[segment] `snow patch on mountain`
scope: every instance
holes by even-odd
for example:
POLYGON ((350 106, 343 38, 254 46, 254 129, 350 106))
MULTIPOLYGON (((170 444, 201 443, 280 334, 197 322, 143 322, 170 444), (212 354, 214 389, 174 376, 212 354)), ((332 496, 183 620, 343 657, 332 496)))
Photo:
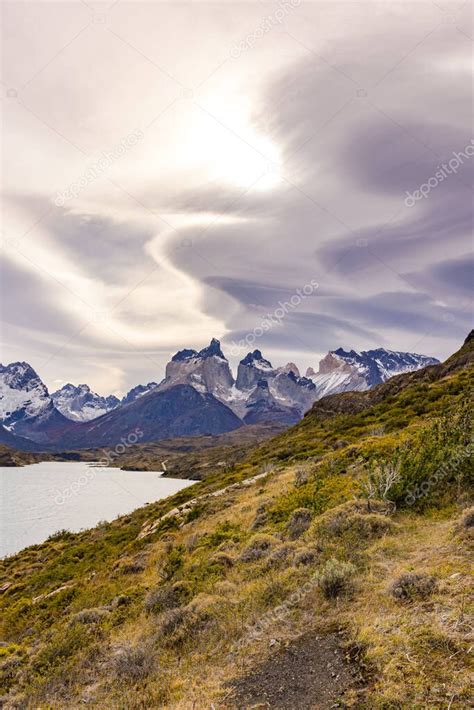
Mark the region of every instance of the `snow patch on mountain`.
POLYGON ((47 388, 30 365, 25 362, 16 362, 5 366, 0 364, 0 417, 4 426, 8 428, 13 428, 16 422, 38 416, 50 406, 51 400, 47 388))
POLYGON ((53 393, 51 396, 55 406, 64 416, 73 421, 83 422, 92 420, 106 413, 119 406, 120 400, 113 395, 105 397, 99 395, 92 391, 89 386, 85 384, 75 385, 68 383, 59 390, 53 393))
POLYGON ((341 348, 330 352, 320 361, 318 374, 310 367, 306 374, 315 383, 317 394, 316 400, 327 395, 345 391, 360 391, 368 389, 377 385, 396 375, 420 369, 429 365, 438 364, 438 360, 434 358, 412 353, 387 350, 382 348, 359 352, 354 350, 346 351, 341 348))

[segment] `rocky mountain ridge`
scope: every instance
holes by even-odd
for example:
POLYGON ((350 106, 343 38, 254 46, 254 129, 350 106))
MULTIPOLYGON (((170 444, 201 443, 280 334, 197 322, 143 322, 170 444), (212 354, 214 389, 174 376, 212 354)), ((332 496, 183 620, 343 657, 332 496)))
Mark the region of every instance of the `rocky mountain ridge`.
POLYGON ((127 431, 144 424, 146 441, 159 440, 165 437, 225 432, 243 425, 277 422, 288 426, 296 422, 321 398, 338 392, 367 390, 397 374, 414 370, 437 363, 436 359, 420 355, 380 349, 359 352, 340 348, 330 352, 320 361, 317 373, 310 367, 303 377, 293 362, 277 368, 257 350, 249 353, 240 361, 235 379, 218 340, 213 338, 208 346, 202 350, 186 349, 177 352, 166 366, 165 377, 160 383, 152 382, 134 387, 120 400, 113 395, 103 397, 91 391, 88 385, 67 385, 50 395, 47 388, 30 365, 24 362, 0 366, 0 422, 11 435, 25 438, 44 446, 85 448, 113 444, 127 431))

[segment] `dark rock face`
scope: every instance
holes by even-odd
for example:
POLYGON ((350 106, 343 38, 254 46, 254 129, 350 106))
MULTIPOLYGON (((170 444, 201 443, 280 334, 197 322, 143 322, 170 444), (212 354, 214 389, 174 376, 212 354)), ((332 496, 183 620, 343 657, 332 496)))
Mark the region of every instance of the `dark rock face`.
POLYGON ((219 340, 212 338, 209 346, 203 349, 198 353, 198 357, 203 358, 207 358, 215 356, 225 360, 225 357, 221 349, 219 340))
POLYGON ((159 385, 155 382, 150 382, 145 385, 139 385, 131 389, 122 399, 120 403, 123 405, 128 404, 134 401, 140 397, 153 389, 159 385))
POLYGON ((0 425, 0 444, 10 447, 15 450, 24 451, 33 451, 37 447, 33 441, 29 439, 18 436, 12 433, 4 427, 0 425))
POLYGON ((112 446, 126 442, 131 434, 133 439, 138 435, 138 442, 154 441, 182 436, 190 436, 208 434, 214 435, 230 431, 241 426, 242 422, 231 410, 209 393, 200 393, 188 385, 178 385, 163 391, 153 390, 127 405, 122 406, 86 424, 77 425, 74 431, 62 438, 61 443, 69 448, 88 448, 104 446, 112 446))
POLYGON ((263 377, 268 378, 273 377, 276 373, 270 362, 263 357, 260 350, 254 350, 241 360, 239 364, 236 382, 236 387, 240 390, 248 390, 256 386, 258 381, 263 377))
POLYGON ((252 424, 266 422, 278 422, 287 425, 291 425, 297 422, 301 419, 301 413, 295 408, 285 406, 277 401, 270 391, 268 382, 262 379, 257 382, 257 385, 248 398, 246 404, 245 413, 243 419, 246 424, 252 424))
POLYGON ((187 360, 197 356, 198 354, 199 353, 195 350, 189 349, 184 349, 182 350, 177 352, 172 358, 172 362, 179 362, 187 360))

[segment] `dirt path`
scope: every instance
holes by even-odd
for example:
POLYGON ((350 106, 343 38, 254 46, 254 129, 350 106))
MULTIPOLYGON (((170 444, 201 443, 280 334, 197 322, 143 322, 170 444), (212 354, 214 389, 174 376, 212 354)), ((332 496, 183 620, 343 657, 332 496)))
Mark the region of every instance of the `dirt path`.
POLYGON ((246 710, 250 708, 288 710, 308 710, 344 707, 341 699, 345 691, 356 684, 358 673, 346 660, 339 644, 338 636, 334 634, 323 636, 307 633, 285 648, 281 649, 270 659, 247 675, 234 681, 230 685, 233 691, 225 706, 228 710, 246 710))

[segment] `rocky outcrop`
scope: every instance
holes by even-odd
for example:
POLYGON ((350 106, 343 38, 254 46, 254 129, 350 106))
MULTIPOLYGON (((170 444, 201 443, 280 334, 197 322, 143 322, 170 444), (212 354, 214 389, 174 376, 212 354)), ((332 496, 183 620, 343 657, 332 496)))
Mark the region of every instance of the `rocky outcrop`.
POLYGON ((273 380, 271 384, 271 390, 275 397, 284 402, 289 406, 296 408, 302 415, 312 404, 315 400, 316 396, 316 386, 309 378, 297 376, 291 369, 288 373, 284 372, 279 372, 273 380))
POLYGON ((158 386, 159 392, 179 384, 188 384, 195 388, 198 392, 211 394, 225 402, 229 397, 229 391, 235 383, 227 360, 222 352, 219 341, 213 338, 209 346, 200 351, 190 350, 183 350, 176 353, 166 367, 165 379, 158 386))
POLYGON ((242 390, 249 390, 256 387, 258 380, 271 378, 275 376, 276 372, 269 361, 264 358, 260 350, 254 350, 253 352, 249 352, 246 357, 241 360, 238 366, 238 370, 236 384, 237 389, 242 390))

